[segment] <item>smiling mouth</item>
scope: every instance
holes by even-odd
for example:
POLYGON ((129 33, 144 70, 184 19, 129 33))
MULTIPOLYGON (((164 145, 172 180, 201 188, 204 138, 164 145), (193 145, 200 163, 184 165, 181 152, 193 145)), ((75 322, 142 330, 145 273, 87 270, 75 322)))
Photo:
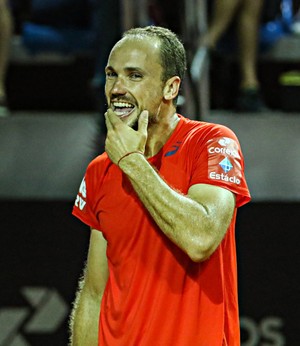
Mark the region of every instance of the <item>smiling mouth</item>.
POLYGON ((112 108, 115 113, 121 118, 129 116, 133 111, 135 108, 132 104, 125 102, 113 102, 112 104, 112 108))

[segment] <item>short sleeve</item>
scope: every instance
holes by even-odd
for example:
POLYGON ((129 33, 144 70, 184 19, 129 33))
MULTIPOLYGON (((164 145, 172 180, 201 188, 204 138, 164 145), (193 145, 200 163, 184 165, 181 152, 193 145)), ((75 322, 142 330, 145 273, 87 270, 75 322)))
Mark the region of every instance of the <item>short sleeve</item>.
POLYGON ((241 206, 250 200, 250 193, 246 182, 244 170, 244 159, 239 142, 235 134, 227 127, 219 125, 214 125, 206 136, 200 141, 197 144, 196 156, 194 170, 192 176, 191 185, 199 183, 203 183, 215 185, 225 188, 233 192, 236 196, 236 201, 237 207, 241 206))
POLYGON ((96 208, 96 192, 98 188, 97 185, 97 178, 95 175, 95 162, 92 162, 88 167, 81 183, 79 189, 78 193, 76 197, 72 212, 72 214, 78 218, 83 222, 92 228, 100 230, 100 223, 97 217, 96 208))

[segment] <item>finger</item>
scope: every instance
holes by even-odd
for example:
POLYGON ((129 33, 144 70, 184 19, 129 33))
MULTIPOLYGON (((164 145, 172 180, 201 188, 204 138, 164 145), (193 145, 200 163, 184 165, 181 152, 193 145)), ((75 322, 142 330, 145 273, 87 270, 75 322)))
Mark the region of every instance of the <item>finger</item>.
POLYGON ((143 110, 145 111, 142 111, 139 117, 138 124, 138 130, 139 132, 145 134, 143 135, 147 135, 148 122, 149 112, 147 110, 143 110))
POLYGON ((107 130, 111 130, 113 127, 111 123, 110 119, 108 115, 108 112, 106 112, 104 116, 105 116, 105 121, 107 129, 107 130))
POLYGON ((116 115, 112 109, 108 109, 106 113, 107 114, 107 118, 108 118, 112 126, 116 126, 114 125, 118 124, 122 123, 121 119, 116 115))

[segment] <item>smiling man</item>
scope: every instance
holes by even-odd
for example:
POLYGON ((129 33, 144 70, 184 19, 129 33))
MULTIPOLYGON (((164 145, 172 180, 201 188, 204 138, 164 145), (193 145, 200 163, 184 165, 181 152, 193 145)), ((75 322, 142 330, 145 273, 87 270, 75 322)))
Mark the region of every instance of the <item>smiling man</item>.
POLYGON ((108 103, 106 118, 107 134, 105 152, 90 163, 80 187, 72 213, 91 228, 90 244, 87 262, 71 315, 71 345, 144 346, 202 346, 240 345, 238 309, 235 236, 235 224, 237 208, 251 200, 244 176, 244 163, 239 143, 233 132, 224 126, 189 120, 176 112, 176 102, 186 67, 184 46, 170 30, 159 27, 147 27, 128 30, 113 48, 108 59, 105 90, 108 103))

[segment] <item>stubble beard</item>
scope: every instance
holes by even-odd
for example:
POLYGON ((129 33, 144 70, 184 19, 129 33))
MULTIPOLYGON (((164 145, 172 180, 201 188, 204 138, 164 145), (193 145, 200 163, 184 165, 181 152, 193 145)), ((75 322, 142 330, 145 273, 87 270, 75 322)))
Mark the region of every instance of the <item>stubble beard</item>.
MULTIPOLYGON (((159 122, 159 118, 158 114, 160 110, 160 106, 159 105, 157 114, 149 114, 148 121, 148 126, 150 125, 157 124, 159 122)), ((138 123, 140 115, 138 117, 133 120, 132 124, 129 124, 129 125, 133 130, 137 131, 138 129, 138 123)))

